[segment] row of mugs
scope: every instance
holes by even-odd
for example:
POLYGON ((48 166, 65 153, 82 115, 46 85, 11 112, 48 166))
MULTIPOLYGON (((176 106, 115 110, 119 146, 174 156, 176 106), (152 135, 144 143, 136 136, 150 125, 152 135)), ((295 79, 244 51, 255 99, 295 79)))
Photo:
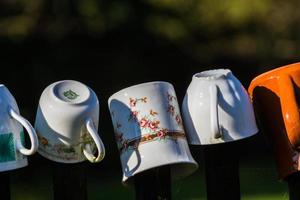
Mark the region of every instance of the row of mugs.
MULTIPOLYGON (((197 169, 198 165, 191 155, 188 144, 199 145, 207 145, 235 141, 249 137, 258 132, 251 100, 239 80, 227 69, 218 69, 200 72, 194 75, 185 95, 182 105, 182 118, 174 88, 169 82, 150 82, 128 87, 114 94, 109 98, 108 103, 123 171, 123 182, 128 183, 135 174, 158 166, 170 165, 172 178, 176 179, 189 175, 197 169)), ((85 161, 98 162, 104 158, 105 150, 103 143, 98 134, 99 106, 97 97, 93 90, 80 82, 69 80, 54 83, 47 87, 42 94, 40 99, 34 129, 27 120, 20 116, 17 105, 13 97, 4 85, 0 85, 0 171, 16 169, 27 165, 26 155, 31 155, 37 150, 41 155, 53 161, 65 163, 73 163, 85 161), (24 148, 24 135, 22 125, 26 129, 31 141, 31 149, 24 148)), ((263 116, 262 123, 270 124, 269 129, 271 139, 276 145, 276 152, 281 179, 299 168, 295 163, 299 158, 296 147, 299 142, 298 126, 300 118, 293 89, 293 82, 300 83, 300 63, 272 71, 258 77, 252 81, 249 92, 254 102, 262 111, 258 117, 263 116), (279 95, 285 116, 282 117, 281 108, 276 107, 274 100, 266 94, 270 90, 275 91, 277 99, 279 95), (265 90, 254 91, 263 86, 265 90), (284 103, 280 98, 285 98, 288 103, 284 103), (281 132, 272 136, 273 131, 281 132), (284 117, 284 123, 279 121, 284 117), (272 109, 277 110, 273 115, 272 109), (285 90, 290 93, 284 95, 285 90), (287 131, 288 137, 284 136, 287 131), (279 128, 275 131, 271 129, 279 128)))
MULTIPOLYGON (((158 166, 171 165, 172 177, 176 179, 190 174, 197 169, 198 165, 193 158, 188 147, 188 139, 190 144, 214 144, 233 141, 249 137, 258 131, 255 121, 252 105, 247 93, 241 84, 228 69, 216 69, 195 74, 185 96, 182 106, 183 115, 182 119, 175 91, 172 85, 166 82, 150 82, 128 87, 114 94, 109 98, 108 103, 121 160, 123 171, 123 181, 126 182, 131 177, 138 173, 158 166), (184 128, 184 124, 187 131, 187 138, 184 128)), ((53 161, 65 163, 75 163, 87 160, 91 162, 99 162, 104 158, 105 150, 103 143, 98 134, 99 104, 95 92, 84 84, 71 80, 66 80, 53 83, 44 90, 40 98, 35 121, 35 129, 31 126, 29 122, 20 116, 17 105, 13 97, 4 85, 0 86, 1 127, 0 136, 1 147, 0 162, 0 171, 15 169, 27 165, 26 155, 31 155, 37 150, 39 154, 53 161), (30 150, 24 147, 23 125, 30 137, 31 145, 30 150)))
POLYGON ((171 178, 176 179, 187 176, 196 170, 198 166, 191 154, 187 143, 195 145, 204 145, 215 144, 234 141, 246 138, 251 136, 258 132, 253 109, 252 104, 246 90, 229 69, 217 69, 215 70, 204 71, 194 75, 185 95, 182 105, 182 119, 174 88, 170 83, 164 82, 153 82, 132 86, 124 89, 114 94, 109 98, 108 102, 117 142, 120 154, 123 171, 123 182, 130 181, 130 177, 138 173, 158 166, 171 165, 171 178))

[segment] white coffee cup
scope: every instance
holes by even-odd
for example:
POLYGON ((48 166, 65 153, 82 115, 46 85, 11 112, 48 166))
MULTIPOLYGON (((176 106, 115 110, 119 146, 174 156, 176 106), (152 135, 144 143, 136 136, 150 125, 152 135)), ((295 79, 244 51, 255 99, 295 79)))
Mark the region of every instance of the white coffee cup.
POLYGON ((215 144, 239 140, 256 134, 258 131, 254 115, 253 107, 249 97, 246 91, 240 82, 232 73, 229 69, 217 69, 200 72, 194 75, 184 98, 182 107, 183 119, 187 134, 188 139, 190 144, 199 145, 215 144))
POLYGON ((176 179, 187 176, 196 170, 198 166, 191 155, 186 138, 183 126, 176 96, 173 86, 169 83, 165 82, 150 82, 128 87, 114 94, 110 97, 108 102, 120 155, 123 172, 123 182, 128 183, 134 175, 149 169, 165 165, 171 165, 171 178, 176 179))
POLYGON ((7 88, 4 85, 0 84, 0 172, 5 171, 11 170, 27 166, 28 162, 26 156, 31 155, 35 153, 38 147, 38 140, 34 129, 31 125, 30 122, 23 118, 19 113, 19 109, 16 102, 14 98, 7 88), (25 128, 29 136, 31 143, 31 149, 24 148, 24 138, 23 127, 25 128))
POLYGON ((99 112, 99 104, 98 99, 94 91, 85 85, 77 81, 71 80, 62 80, 54 83, 48 86, 43 92, 40 99, 36 117, 35 126, 40 143, 38 151, 41 155, 53 161, 65 163, 76 163, 81 162, 87 159, 91 162, 99 162, 104 158, 105 152, 104 146, 97 132, 98 128, 99 112), (98 152, 98 156, 94 156, 94 153, 97 148, 98 152))

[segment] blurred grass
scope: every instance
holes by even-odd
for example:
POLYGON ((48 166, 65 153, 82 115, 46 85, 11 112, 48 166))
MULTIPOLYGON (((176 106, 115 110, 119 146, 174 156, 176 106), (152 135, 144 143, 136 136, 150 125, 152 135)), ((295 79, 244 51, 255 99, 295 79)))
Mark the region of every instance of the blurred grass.
POLYGON ((275 164, 272 159, 268 158, 260 158, 257 160, 253 161, 250 159, 242 159, 240 165, 240 175, 241 195, 243 200, 288 200, 288 189, 286 183, 278 180, 276 171, 275 164))
MULTIPOLYGON (((242 159, 240 165, 240 180, 242 200, 283 200, 288 199, 287 185, 283 182, 278 181, 275 166, 270 158, 262 158, 257 160, 247 159, 242 159)), ((48 200, 52 199, 51 189, 52 191, 51 173, 49 169, 41 169, 39 170, 34 170, 32 175, 25 178, 19 177, 19 173, 12 174, 11 180, 12 188, 12 200, 48 200)), ((120 183, 121 179, 120 174, 115 172, 102 172, 88 171, 88 191, 89 199, 134 199, 134 189, 125 187, 120 183)), ((206 199, 205 186, 205 178, 203 169, 200 163, 200 169, 192 176, 188 177, 184 180, 178 181, 173 184, 173 199, 203 200, 206 199)))

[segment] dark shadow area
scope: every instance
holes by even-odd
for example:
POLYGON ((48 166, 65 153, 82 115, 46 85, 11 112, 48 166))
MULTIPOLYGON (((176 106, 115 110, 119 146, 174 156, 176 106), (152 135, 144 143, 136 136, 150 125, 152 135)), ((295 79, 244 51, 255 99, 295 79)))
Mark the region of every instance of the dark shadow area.
MULTIPOLYGON (((277 0, 271 2, 263 0, 244 3, 239 0, 222 3, 204 0, 194 1, 173 1, 153 0, 145 1, 113 0, 87 0, 83 1, 73 0, 64 1, 56 0, 27 1, 19 0, 11 1, 5 0, 0 2, 0 65, 2 70, 0 74, 0 82, 6 86, 14 96, 20 109, 21 114, 33 124, 41 92, 50 84, 61 79, 72 79, 77 80, 91 87, 98 96, 100 104, 100 112, 99 131, 106 148, 106 157, 102 162, 95 164, 85 163, 88 174, 88 189, 94 196, 89 199, 110 199, 105 191, 116 194, 116 198, 133 199, 131 190, 119 186, 122 175, 118 150, 116 145, 107 103, 109 96, 115 92, 130 85, 157 80, 167 81, 173 83, 180 105, 193 74, 204 70, 216 68, 229 68, 246 88, 255 76, 273 68, 298 61, 300 48, 299 2, 295 0, 284 2, 277 0), (101 187, 103 194, 97 194, 101 187)), ((29 165, 25 168, 11 172, 12 198, 26 200, 25 195, 29 200, 40 199, 44 196, 51 200, 51 162, 36 154, 28 157, 29 165), (30 197, 30 192, 34 192, 33 196, 30 197), (34 191, 30 188, 39 188, 34 191)), ((244 170, 245 174, 243 181, 255 184, 252 178, 262 181, 261 189, 272 185, 275 191, 267 190, 276 194, 276 189, 280 189, 276 181, 276 175, 267 171, 272 164, 260 160, 274 161, 267 139, 263 136, 269 131, 260 131, 260 133, 248 139, 238 151, 251 169, 244 170), (249 171, 253 173, 253 177, 246 176, 249 171), (264 176, 266 180, 259 179, 264 176)), ((194 156, 200 164, 199 173, 186 179, 189 182, 179 181, 179 186, 174 184, 176 199, 203 198, 204 189, 200 188, 204 177, 201 171, 204 167, 203 155, 191 147, 194 156)), ((271 132, 278 135, 280 139, 271 141, 275 144, 282 142, 287 144, 284 133, 271 132)), ((249 185, 242 191, 252 190, 254 194, 261 195, 264 191, 249 185)), ((279 123, 266 128, 271 130, 283 126, 279 123)), ((277 103, 278 99, 271 94, 266 98, 277 103)), ((267 100, 261 107, 269 107, 267 100)), ((277 107, 274 116, 279 114, 277 107)), ((262 119, 265 113, 261 111, 262 119)))
POLYGON ((285 128, 284 122, 281 111, 281 106, 279 97, 269 89, 264 87, 259 86, 254 89, 253 94, 253 103, 259 126, 265 135, 267 141, 269 141, 272 147, 274 155, 279 170, 278 176, 284 177, 293 171, 293 162, 294 150, 290 142, 286 133, 285 128))

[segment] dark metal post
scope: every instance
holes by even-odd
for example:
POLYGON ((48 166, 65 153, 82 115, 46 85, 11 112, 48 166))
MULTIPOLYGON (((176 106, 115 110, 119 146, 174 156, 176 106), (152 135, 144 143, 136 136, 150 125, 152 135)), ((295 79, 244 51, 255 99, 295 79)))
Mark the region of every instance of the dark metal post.
POLYGON ((136 198, 136 200, 171 200, 171 183, 170 166, 164 166, 158 168, 152 169, 135 175, 134 179, 136 198))
POLYGON ((204 155, 205 163, 207 198, 209 200, 221 200, 225 199, 236 200, 240 200, 240 194, 239 171, 239 158, 237 150, 235 147, 236 144, 233 141, 232 143, 228 143, 212 145, 208 145, 204 146, 204 155))
POLYGON ((5 200, 9 200, 11 199, 10 192, 10 181, 9 172, 0 172, 0 191, 1 199, 5 200))
POLYGON ((289 194, 289 199, 292 200, 299 200, 300 198, 300 172, 295 172, 297 173, 294 173, 288 176, 286 180, 288 182, 289 194))
POLYGON ((77 200, 86 200, 87 198, 87 192, 86 175, 85 166, 83 166, 87 163, 71 164, 67 164, 53 163, 53 182, 54 200, 64 200, 68 199, 77 200))

